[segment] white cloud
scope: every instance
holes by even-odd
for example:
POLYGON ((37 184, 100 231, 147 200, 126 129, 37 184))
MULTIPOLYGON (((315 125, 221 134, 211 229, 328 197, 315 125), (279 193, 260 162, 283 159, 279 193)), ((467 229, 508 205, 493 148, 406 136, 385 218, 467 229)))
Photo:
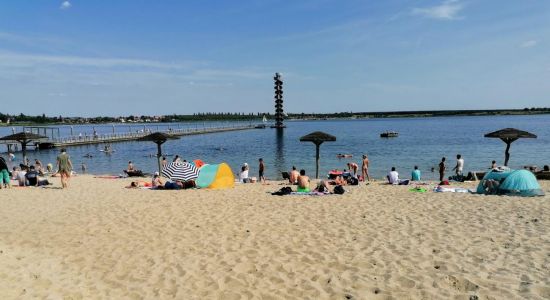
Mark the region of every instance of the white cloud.
POLYGON ((93 67, 103 68, 126 67, 159 68, 157 69, 182 69, 189 66, 185 64, 169 63, 159 61, 138 59, 116 58, 95 58, 89 57, 67 56, 36 55, 28 54, 22 54, 10 52, 4 52, 0 51, 0 65, 7 66, 32 67, 42 65, 59 65, 70 66, 93 67))
POLYGON ((520 45, 521 48, 530 48, 535 47, 538 43, 538 41, 536 40, 527 40, 529 41, 525 41, 522 43, 520 45))
POLYGON ((438 5, 430 7, 418 8, 413 8, 411 12, 414 15, 418 15, 430 18, 442 20, 452 20, 461 19, 458 15, 464 7, 458 0, 447 0, 438 5))
POLYGON ((65 1, 61 3, 60 9, 66 10, 64 9, 69 9, 72 5, 69 1, 65 1))

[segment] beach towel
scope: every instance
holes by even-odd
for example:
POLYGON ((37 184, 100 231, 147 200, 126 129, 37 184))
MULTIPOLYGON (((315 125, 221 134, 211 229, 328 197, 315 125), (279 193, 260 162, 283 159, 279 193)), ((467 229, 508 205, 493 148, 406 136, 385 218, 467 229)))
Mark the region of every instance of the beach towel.
POLYGON ((117 179, 124 178, 123 176, 117 175, 105 175, 101 176, 95 176, 92 178, 108 179, 117 179))
POLYGON ((459 187, 448 187, 436 186, 433 191, 436 192, 445 192, 462 193, 466 193, 470 192, 468 189, 459 187))
POLYGON ((427 192, 427 189, 419 187, 417 187, 409 189, 410 192, 418 192, 422 193, 427 192))
POLYGON ((314 192, 291 192, 290 196, 291 195, 296 195, 313 196, 322 196, 329 195, 331 194, 327 192, 327 193, 318 192, 312 191, 314 192))

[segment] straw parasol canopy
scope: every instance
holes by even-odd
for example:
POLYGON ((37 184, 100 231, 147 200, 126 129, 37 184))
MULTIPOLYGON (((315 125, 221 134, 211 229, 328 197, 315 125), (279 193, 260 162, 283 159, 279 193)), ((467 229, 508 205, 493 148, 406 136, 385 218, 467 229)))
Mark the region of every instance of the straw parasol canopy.
POLYGON ((499 138, 506 143, 505 158, 504 165, 507 167, 510 156, 509 152, 511 144, 515 141, 520 138, 538 138, 535 134, 513 128, 507 128, 492 132, 484 135, 484 137, 489 138, 499 138))
POLYGON ((316 131, 316 132, 311 133, 300 138, 301 143, 302 142, 311 142, 315 144, 316 148, 316 177, 318 180, 319 176, 319 172, 320 146, 323 142, 332 142, 336 141, 336 137, 332 135, 320 131, 316 131))
POLYGON ((138 141, 151 141, 157 144, 157 151, 158 149, 157 155, 159 174, 162 172, 161 165, 161 155, 162 157, 161 145, 167 141, 168 140, 172 140, 179 139, 179 138, 173 135, 160 132, 156 132, 142 137, 137 140, 138 141))
POLYGON ((32 141, 37 141, 42 139, 46 139, 49 137, 29 132, 18 132, 20 133, 15 133, 7 136, 1 137, 0 140, 9 141, 15 141, 21 144, 22 148, 23 156, 23 160, 26 164, 26 145, 32 141))

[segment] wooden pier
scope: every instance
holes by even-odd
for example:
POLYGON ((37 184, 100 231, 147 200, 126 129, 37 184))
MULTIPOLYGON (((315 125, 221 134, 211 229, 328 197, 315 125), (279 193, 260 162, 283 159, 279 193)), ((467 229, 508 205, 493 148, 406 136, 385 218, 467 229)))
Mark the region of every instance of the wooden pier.
MULTIPOLYGON (((118 133, 108 134, 101 134, 82 136, 74 136, 55 138, 49 138, 33 142, 34 146, 40 149, 45 149, 66 147, 96 144, 106 144, 129 141, 134 141, 153 132, 150 130, 142 130, 137 132, 118 133)), ((162 132, 176 136, 183 136, 204 134, 253 129, 258 128, 255 124, 249 124, 245 125, 239 124, 233 124, 216 127, 191 128, 160 130, 155 130, 155 132, 162 132)), ((4 142, 8 145, 13 144, 13 142, 4 142)))

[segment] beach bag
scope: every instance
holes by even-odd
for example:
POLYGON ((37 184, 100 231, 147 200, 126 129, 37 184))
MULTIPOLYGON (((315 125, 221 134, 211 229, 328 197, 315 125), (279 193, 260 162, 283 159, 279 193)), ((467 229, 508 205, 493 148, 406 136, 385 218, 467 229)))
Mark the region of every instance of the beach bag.
POLYGON ((357 185, 359 184, 359 180, 358 179, 354 177, 351 177, 347 179, 347 183, 350 185, 357 185))
POLYGON ((292 191, 291 187, 284 187, 282 188, 278 191, 272 193, 272 195, 277 195, 281 196, 285 195, 289 195, 293 192, 292 191))
POLYGON ((336 185, 334 188, 334 194, 344 194, 345 190, 344 189, 341 185, 336 185))

